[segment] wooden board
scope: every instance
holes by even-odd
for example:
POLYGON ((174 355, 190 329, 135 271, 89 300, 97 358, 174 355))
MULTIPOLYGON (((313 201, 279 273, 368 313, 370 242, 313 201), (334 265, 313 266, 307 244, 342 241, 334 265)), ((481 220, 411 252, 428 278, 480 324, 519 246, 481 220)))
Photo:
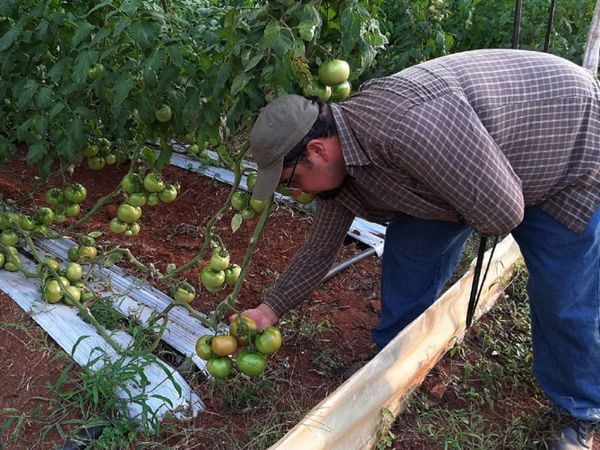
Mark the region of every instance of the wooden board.
MULTIPOLYGON (((470 270, 429 308, 401 332, 374 358, 346 382, 309 412, 304 419, 271 448, 279 450, 303 450, 307 448, 314 450, 336 450, 367 449, 376 446, 377 431, 390 419, 382 420, 382 412, 387 408, 395 418, 405 407, 408 399, 415 388, 419 386, 429 371, 450 347, 464 334, 466 314, 475 261, 470 270)), ((520 257, 520 251, 512 237, 508 237, 498 245, 486 280, 475 316, 477 318, 492 306, 510 277, 514 264, 520 257)), ((489 251, 484 260, 484 268, 489 256, 489 251)))

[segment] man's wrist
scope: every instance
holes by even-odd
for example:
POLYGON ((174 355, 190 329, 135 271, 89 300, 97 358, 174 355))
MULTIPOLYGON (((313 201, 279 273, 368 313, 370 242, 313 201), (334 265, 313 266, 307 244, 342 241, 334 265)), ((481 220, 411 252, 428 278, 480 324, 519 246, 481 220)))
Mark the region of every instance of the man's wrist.
POLYGON ((265 317, 274 323, 278 321, 279 317, 271 307, 265 303, 261 303, 257 308, 265 317))

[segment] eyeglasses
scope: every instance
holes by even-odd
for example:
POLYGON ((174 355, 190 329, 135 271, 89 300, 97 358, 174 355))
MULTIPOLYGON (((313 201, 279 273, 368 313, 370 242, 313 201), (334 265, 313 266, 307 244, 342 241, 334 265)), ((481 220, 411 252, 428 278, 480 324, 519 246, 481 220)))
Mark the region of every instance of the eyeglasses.
POLYGON ((299 155, 295 160, 293 164, 291 173, 284 185, 284 187, 288 188, 289 189, 295 189, 292 185, 292 180, 296 170, 298 164, 300 159, 299 155))

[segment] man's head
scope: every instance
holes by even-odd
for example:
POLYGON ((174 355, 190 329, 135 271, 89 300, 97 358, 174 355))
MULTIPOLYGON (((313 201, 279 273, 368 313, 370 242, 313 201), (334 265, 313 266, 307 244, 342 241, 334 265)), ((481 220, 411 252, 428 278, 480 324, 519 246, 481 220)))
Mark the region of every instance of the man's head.
POLYGON ((329 106, 315 99, 309 99, 296 95, 285 95, 268 104, 260 113, 250 135, 250 148, 258 166, 258 176, 253 192, 253 197, 260 199, 268 198, 275 190, 280 182, 289 183, 293 189, 314 193, 328 191, 339 187, 345 175, 345 167, 333 116, 329 106))

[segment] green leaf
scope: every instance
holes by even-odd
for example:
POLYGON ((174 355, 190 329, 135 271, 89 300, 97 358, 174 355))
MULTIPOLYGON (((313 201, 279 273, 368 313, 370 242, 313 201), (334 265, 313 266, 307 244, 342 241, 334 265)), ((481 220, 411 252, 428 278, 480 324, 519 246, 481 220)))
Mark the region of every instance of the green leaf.
POLYGON ((148 147, 144 147, 142 151, 145 157, 148 161, 151 166, 154 166, 156 162, 156 154, 154 150, 148 147))
POLYGON ((71 47, 75 48, 85 39, 86 39, 91 32, 94 28, 94 26, 88 22, 84 21, 79 24, 75 32, 71 41, 71 47))
POLYGON ((222 145, 220 145, 215 148, 215 150, 221 160, 225 165, 226 167, 231 168, 236 164, 233 160, 226 147, 222 145))
POLYGON ((28 150, 27 154, 26 159, 28 165, 34 165, 42 161, 47 152, 45 140, 41 140, 28 146, 28 150))
POLYGON ((61 102, 56 102, 50 110, 49 113, 49 118, 53 118, 57 115, 65 108, 65 104, 61 102))
POLYGON ((19 109, 23 109, 27 107, 31 101, 34 95, 36 94, 38 86, 36 81, 32 80, 27 80, 19 96, 17 101, 17 105, 19 109))
POLYGON ((232 218, 231 223, 231 228, 233 233, 235 233, 239 229, 242 224, 243 220, 242 216, 240 213, 236 213, 232 218))
POLYGON ((113 266, 123 258, 123 255, 120 253, 110 253, 109 256, 104 259, 103 265, 105 268, 109 268, 113 266))
POLYGON ((248 62, 244 67, 244 71, 249 71, 255 67, 263 58, 264 57, 264 53, 259 53, 251 58, 248 62))
POLYGON ((0 51, 6 50, 11 47, 14 41, 15 41, 19 34, 20 30, 20 28, 16 26, 12 28, 7 32, 0 38, 0 51))
POLYGON ((40 89, 39 95, 36 98, 36 102, 37 106, 41 109, 45 109, 49 107, 53 102, 53 88, 45 86, 40 89))
POLYGON ((361 17, 359 13, 350 8, 347 8, 342 11, 340 19, 341 27, 343 31, 342 38, 342 50, 344 54, 349 54, 354 48, 360 36, 361 30, 361 17))
POLYGON ((73 80, 78 84, 83 84, 87 78, 89 68, 90 64, 89 57, 89 52, 83 51, 77 55, 73 68, 73 80))
POLYGON ((183 58, 181 53, 181 49, 179 45, 175 44, 176 45, 170 45, 166 48, 172 61, 175 66, 180 67, 182 66, 183 62, 183 58))
POLYGON ((250 74, 246 72, 240 72, 234 79, 232 83, 231 90, 231 94, 234 95, 238 94, 246 85, 251 78, 250 74))
POLYGON ((261 47, 266 48, 271 48, 272 45, 278 37, 280 33, 280 28, 279 24, 275 21, 270 21, 266 27, 261 40, 261 47))
POLYGON ((115 108, 121 105, 124 100, 128 97, 129 93, 134 85, 134 79, 129 75, 122 75, 118 77, 114 85, 114 89, 115 95, 113 100, 112 107, 115 108))

